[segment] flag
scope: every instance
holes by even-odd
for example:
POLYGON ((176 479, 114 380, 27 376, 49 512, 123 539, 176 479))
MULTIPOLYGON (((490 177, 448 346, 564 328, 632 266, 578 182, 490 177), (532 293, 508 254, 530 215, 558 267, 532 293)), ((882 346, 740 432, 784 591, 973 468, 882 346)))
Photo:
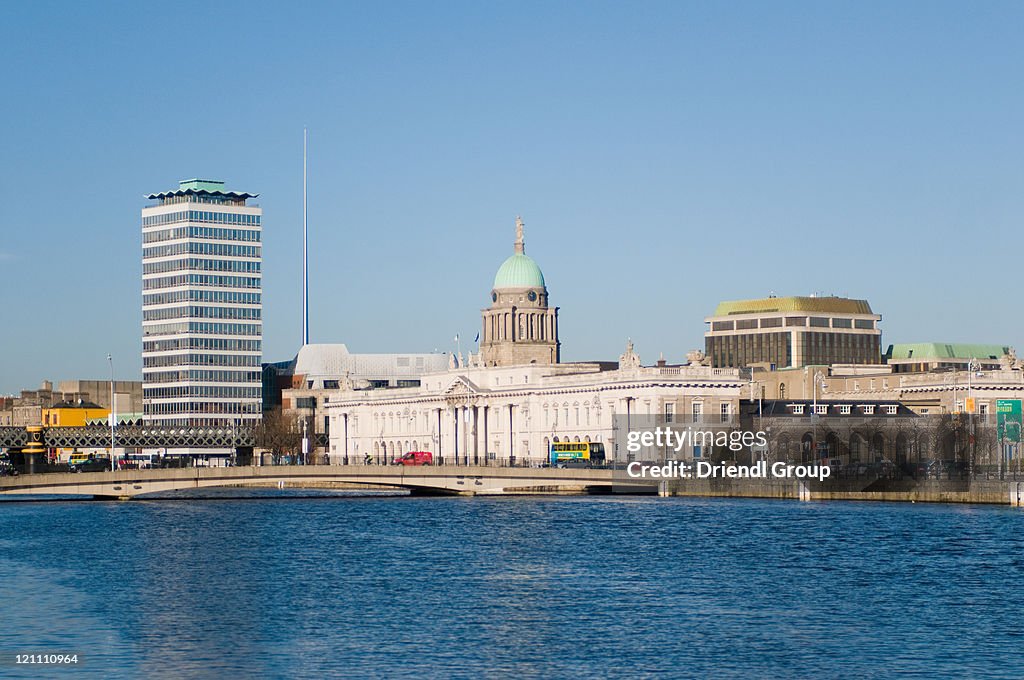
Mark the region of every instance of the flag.
POLYGON ((457 343, 458 341, 459 343, 459 336, 460 335, 456 334, 453 341, 457 343))
POLYGON ((479 342, 480 335, 479 331, 476 335, 474 342, 477 343, 479 342))

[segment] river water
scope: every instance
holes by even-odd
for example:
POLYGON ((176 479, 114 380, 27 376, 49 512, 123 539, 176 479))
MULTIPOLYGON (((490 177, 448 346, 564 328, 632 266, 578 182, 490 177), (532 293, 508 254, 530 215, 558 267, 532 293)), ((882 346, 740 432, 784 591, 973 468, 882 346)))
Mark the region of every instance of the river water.
POLYGON ((1024 677, 1024 511, 1007 507, 633 497, 420 498, 322 493, 300 499, 289 491, 261 490, 242 500, 235 489, 195 500, 0 503, 0 651, 0 677, 639 677, 1024 677), (75 668, 17 666, 15 653, 78 653, 75 668))

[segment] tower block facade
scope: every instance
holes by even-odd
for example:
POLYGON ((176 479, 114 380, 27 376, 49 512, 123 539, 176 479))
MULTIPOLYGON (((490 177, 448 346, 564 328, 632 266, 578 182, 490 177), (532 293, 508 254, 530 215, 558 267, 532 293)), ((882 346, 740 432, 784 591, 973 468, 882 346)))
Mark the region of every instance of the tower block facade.
POLYGON ((543 274, 537 264, 525 254, 524 227, 522 220, 517 218, 514 252, 501 266, 496 275, 491 295, 492 306, 482 311, 483 323, 480 348, 481 358, 485 366, 504 366, 534 364, 554 364, 560 362, 560 343, 558 339, 558 308, 549 306, 549 298, 543 274))

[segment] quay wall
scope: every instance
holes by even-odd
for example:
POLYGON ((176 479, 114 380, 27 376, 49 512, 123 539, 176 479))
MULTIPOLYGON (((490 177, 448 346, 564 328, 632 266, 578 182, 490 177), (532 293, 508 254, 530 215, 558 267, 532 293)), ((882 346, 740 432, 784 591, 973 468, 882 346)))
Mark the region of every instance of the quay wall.
POLYGON ((804 500, 841 500, 909 502, 964 503, 1024 505, 1024 481, 990 480, 981 479, 973 480, 857 480, 800 481, 789 479, 679 479, 667 481, 661 491, 661 495, 674 496, 797 499, 804 500))

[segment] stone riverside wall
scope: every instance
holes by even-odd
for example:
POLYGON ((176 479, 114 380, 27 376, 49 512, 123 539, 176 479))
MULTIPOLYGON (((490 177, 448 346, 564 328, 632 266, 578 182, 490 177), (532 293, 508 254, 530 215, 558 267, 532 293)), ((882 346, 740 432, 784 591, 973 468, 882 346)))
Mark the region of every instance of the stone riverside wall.
POLYGON ((803 482, 787 479, 690 479, 669 481, 661 492, 665 495, 676 496, 770 498, 814 500, 840 500, 969 503, 1024 505, 1024 482, 999 480, 873 480, 841 479, 803 482))

